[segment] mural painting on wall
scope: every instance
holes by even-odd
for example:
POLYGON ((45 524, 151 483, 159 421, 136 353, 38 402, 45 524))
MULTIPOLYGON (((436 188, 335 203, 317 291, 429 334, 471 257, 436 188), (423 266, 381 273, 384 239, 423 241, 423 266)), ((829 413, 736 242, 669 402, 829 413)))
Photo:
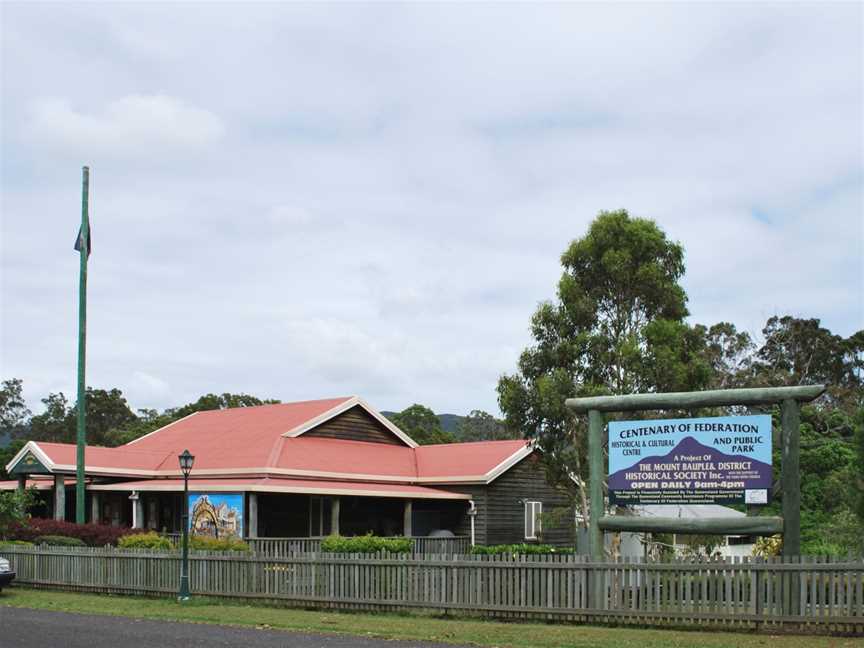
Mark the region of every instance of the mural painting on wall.
POLYGON ((242 538, 243 532, 243 493, 190 493, 188 503, 190 514, 190 533, 194 535, 207 536, 217 538, 242 538))

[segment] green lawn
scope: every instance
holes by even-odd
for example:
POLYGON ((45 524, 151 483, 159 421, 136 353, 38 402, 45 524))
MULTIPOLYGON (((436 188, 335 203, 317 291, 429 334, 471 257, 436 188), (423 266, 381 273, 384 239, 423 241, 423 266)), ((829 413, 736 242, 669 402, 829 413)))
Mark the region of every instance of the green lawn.
POLYGON ((318 612, 197 599, 182 605, 173 600, 46 591, 15 587, 0 593, 0 605, 149 619, 160 619, 325 633, 343 633, 393 639, 427 640, 485 646, 523 648, 740 648, 780 646, 784 648, 864 648, 864 639, 792 636, 775 636, 760 634, 609 628, 588 626, 490 622, 477 620, 436 618, 431 616, 318 612))

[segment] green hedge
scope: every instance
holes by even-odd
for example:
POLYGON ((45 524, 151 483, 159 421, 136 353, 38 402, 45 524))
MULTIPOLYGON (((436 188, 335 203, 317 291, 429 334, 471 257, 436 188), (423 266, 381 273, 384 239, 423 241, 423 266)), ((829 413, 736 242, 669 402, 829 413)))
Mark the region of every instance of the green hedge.
MULTIPOLYGON (((181 542, 173 543, 168 539, 154 532, 149 532, 125 536, 118 541, 118 547, 130 549, 146 549, 162 551, 180 550, 182 546, 181 542)), ((228 551, 241 552, 250 552, 249 546, 241 540, 229 538, 215 538, 191 535, 189 539, 189 547, 193 550, 220 552, 228 551)))
POLYGON ((471 548, 471 553, 477 555, 491 555, 508 554, 512 555, 541 554, 570 554, 574 553, 574 549, 570 547, 556 547, 551 545, 539 544, 524 544, 499 545, 485 546, 481 545, 477 545, 471 548))
POLYGON ((189 537, 189 546, 191 549, 207 551, 219 551, 250 552, 249 545, 241 540, 229 538, 213 538, 205 536, 199 536, 193 535, 189 537))
POLYGON ((407 538, 384 538, 369 534, 361 536, 346 537, 338 535, 331 535, 322 540, 321 548, 323 552, 332 553, 376 553, 382 551, 398 554, 410 553, 413 546, 413 541, 407 538))
POLYGON ((0 540, 0 546, 6 545, 27 546, 34 546, 34 542, 23 540, 0 540))
POLYGON ((83 547, 87 546, 85 542, 78 538, 56 535, 46 535, 38 538, 38 542, 45 545, 54 546, 79 547, 83 547))
POLYGON ((117 545, 119 548, 136 549, 169 550, 173 549, 171 541, 167 538, 161 536, 155 532, 149 532, 125 536, 120 538, 117 545))

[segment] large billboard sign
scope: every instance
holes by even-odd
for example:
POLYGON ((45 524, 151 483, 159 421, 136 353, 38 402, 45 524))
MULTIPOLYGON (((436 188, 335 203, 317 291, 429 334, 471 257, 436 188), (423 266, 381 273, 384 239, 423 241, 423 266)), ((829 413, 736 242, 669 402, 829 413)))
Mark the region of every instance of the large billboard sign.
POLYGON ((771 417, 767 415, 611 422, 608 426, 609 438, 609 475, 608 482, 610 503, 625 505, 632 504, 768 504, 772 482, 771 435, 771 417))
POLYGON ((217 538, 232 538, 239 539, 243 537, 244 511, 244 498, 242 493, 189 493, 188 507, 190 512, 189 521, 189 530, 192 535, 199 535, 217 538))

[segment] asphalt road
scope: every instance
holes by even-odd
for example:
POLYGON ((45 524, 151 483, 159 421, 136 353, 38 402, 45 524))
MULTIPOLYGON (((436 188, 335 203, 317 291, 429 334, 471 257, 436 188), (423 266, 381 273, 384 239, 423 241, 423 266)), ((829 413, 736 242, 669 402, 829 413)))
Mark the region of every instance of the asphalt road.
POLYGON ((0 607, 0 648, 223 648, 227 647, 250 648, 454 648, 453 644, 407 641, 389 641, 344 635, 321 635, 281 631, 164 621, 140 620, 118 617, 74 614, 52 611, 5 607, 0 607))

